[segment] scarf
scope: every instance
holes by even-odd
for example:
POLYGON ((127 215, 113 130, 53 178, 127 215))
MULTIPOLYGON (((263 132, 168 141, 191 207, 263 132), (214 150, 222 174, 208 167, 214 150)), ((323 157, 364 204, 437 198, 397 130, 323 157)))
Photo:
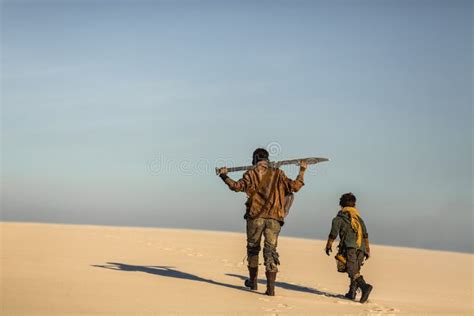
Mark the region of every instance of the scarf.
POLYGON ((353 229, 357 236, 357 237, 356 243, 359 248, 362 244, 362 237, 363 231, 362 226, 359 219, 360 219, 360 215, 358 211, 355 207, 346 207, 342 208, 342 213, 348 213, 350 216, 352 229, 353 229))

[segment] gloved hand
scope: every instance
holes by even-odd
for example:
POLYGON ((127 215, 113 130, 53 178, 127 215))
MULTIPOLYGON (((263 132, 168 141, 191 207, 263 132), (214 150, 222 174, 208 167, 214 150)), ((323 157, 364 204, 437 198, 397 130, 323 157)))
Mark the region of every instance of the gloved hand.
POLYGON ((300 172, 304 172, 307 169, 308 165, 306 161, 302 160, 299 164, 300 168, 300 172))
POLYGON ((328 239, 325 249, 326 254, 329 256, 332 251, 332 245, 333 241, 332 239, 328 239))
POLYGON ((366 251, 365 255, 364 253, 365 260, 368 260, 370 257, 370 247, 368 238, 364 238, 365 247, 366 251))
POLYGON ((224 175, 224 176, 227 175, 228 171, 229 170, 225 167, 220 168, 218 170, 218 174, 219 176, 224 175))

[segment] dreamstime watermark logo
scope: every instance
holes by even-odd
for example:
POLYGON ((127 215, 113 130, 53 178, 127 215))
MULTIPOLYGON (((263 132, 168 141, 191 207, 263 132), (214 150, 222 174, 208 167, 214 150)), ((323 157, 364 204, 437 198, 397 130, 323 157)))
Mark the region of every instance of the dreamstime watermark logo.
POLYGON ((267 144, 266 149, 268 152, 270 156, 278 156, 281 154, 282 150, 282 146, 277 142, 271 142, 267 144))
MULTIPOLYGON (((156 158, 147 162, 147 169, 149 174, 154 176, 179 173, 177 174, 188 176, 207 176, 216 174, 216 168, 224 167, 231 168, 240 165, 244 165, 241 163, 237 164, 232 158, 221 158, 211 159, 202 157, 197 159, 187 159, 183 158, 179 159, 174 159, 160 153, 156 158)), ((264 147, 269 153, 271 162, 277 160, 282 152, 282 146, 277 142, 270 142, 264 147)), ((285 165, 285 170, 293 174, 298 172, 300 166, 294 165, 285 165)), ((308 168, 306 173, 315 174, 316 172, 316 168, 308 168)))
POLYGON ((187 176, 194 176, 192 175, 204 176, 216 174, 216 167, 234 167, 235 165, 234 161, 229 158, 219 158, 212 160, 207 158, 191 159, 180 159, 178 160, 170 158, 163 154, 159 154, 157 158, 150 160, 147 164, 148 173, 154 176, 168 174, 176 174, 176 173, 187 176))

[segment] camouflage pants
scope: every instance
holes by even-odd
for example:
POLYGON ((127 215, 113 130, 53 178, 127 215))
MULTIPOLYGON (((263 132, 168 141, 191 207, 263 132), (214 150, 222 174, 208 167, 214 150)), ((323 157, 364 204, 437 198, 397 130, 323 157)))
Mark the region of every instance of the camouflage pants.
POLYGON ((259 261, 259 253, 261 249, 261 244, 262 234, 264 237, 264 249, 263 251, 265 267, 267 272, 277 272, 278 270, 277 265, 280 265, 279 256, 276 250, 278 238, 281 229, 281 225, 277 220, 261 218, 247 219, 247 258, 249 267, 258 267, 259 261))
POLYGON ((351 280, 353 280, 357 279, 360 275, 360 270, 364 260, 364 252, 359 250, 357 250, 354 248, 348 248, 346 253, 347 257, 347 262, 346 266, 348 275, 351 280))

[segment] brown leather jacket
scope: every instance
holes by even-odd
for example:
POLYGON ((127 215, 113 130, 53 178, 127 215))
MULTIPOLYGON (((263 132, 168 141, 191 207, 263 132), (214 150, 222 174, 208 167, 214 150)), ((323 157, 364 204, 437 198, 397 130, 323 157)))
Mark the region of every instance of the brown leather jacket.
POLYGON ((285 196, 291 193, 299 191, 304 184, 304 172, 301 171, 295 180, 289 179, 281 169, 269 168, 267 161, 260 161, 254 169, 246 171, 241 179, 237 181, 232 180, 227 175, 221 177, 231 190, 237 192, 245 192, 248 198, 246 205, 246 211, 245 218, 249 219, 260 218, 268 218, 277 220, 283 223, 285 214, 284 206, 285 200, 285 196))

